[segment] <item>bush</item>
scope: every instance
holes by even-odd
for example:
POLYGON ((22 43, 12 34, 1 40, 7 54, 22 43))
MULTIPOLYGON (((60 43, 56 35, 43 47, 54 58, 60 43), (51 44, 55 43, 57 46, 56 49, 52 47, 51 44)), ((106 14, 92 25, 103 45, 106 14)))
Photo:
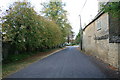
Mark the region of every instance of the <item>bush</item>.
POLYGON ((3 17, 3 23, 2 28, 4 33, 3 36, 3 40, 6 41, 11 41, 11 44, 15 46, 15 47, 18 52, 23 51, 31 52, 32 51, 36 50, 49 48, 56 47, 56 46, 61 44, 65 42, 64 41, 62 33, 59 27, 55 22, 45 18, 37 14, 31 6, 30 3, 24 2, 18 2, 13 4, 13 8, 12 6, 7 12, 7 15, 3 17))

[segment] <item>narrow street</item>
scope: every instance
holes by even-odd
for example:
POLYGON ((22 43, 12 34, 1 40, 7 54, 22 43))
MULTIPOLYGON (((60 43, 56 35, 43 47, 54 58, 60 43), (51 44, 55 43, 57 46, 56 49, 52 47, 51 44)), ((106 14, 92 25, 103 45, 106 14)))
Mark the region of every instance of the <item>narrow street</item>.
POLYGON ((90 57, 86 55, 81 53, 80 52, 77 48, 77 46, 69 46, 69 47, 48 57, 36 62, 21 70, 7 77, 10 78, 105 78, 106 76, 98 66, 92 62, 89 58, 90 57))
POLYGON ((38 78, 39 79, 46 79, 51 78, 51 80, 59 78, 63 79, 64 78, 78 79, 83 78, 90 79, 94 78, 95 79, 104 79, 108 80, 113 79, 117 80, 117 78, 120 79, 120 39, 120 0, 114 1, 116 0, 70 0, 14 0, 1 0, 0 7, 0 32, 1 36, 0 41, 2 43, 0 47, 0 62, 2 63, 0 66, 0 72, 1 74, 0 79, 10 80, 17 79, 15 80, 27 79, 29 80, 31 77, 31 80, 38 78))

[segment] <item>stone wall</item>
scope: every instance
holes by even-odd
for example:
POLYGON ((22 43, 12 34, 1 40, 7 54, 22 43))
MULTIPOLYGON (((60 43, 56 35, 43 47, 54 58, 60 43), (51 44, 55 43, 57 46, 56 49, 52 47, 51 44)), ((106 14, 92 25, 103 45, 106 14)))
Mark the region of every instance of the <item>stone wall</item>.
POLYGON ((120 58, 120 20, 118 18, 114 17, 112 17, 111 13, 109 16, 109 29, 110 27, 109 32, 109 51, 108 56, 109 54, 108 59, 109 57, 109 63, 112 65, 120 68, 119 66, 120 62, 119 64, 120 58))
POLYGON ((113 18, 111 14, 109 17, 109 26, 110 24, 109 29, 110 27, 109 31, 110 35, 109 36, 109 42, 112 43, 120 43, 120 22, 119 18, 114 17, 113 18))
POLYGON ((83 49, 85 52, 97 57, 98 58, 99 58, 105 62, 110 64, 111 65, 115 66, 113 67, 118 67, 118 58, 119 50, 118 52, 120 44, 118 43, 110 43, 109 40, 109 34, 110 36, 109 31, 110 31, 109 28, 110 30, 109 18, 110 18, 108 13, 102 13, 101 15, 94 20, 88 25, 85 28, 83 32, 83 49))
POLYGON ((109 47, 108 58, 109 61, 108 61, 110 65, 112 65, 116 67, 118 67, 118 60, 119 48, 120 44, 116 43, 109 43, 109 47))
POLYGON ((120 70, 120 44, 118 44, 118 62, 119 72, 120 70))

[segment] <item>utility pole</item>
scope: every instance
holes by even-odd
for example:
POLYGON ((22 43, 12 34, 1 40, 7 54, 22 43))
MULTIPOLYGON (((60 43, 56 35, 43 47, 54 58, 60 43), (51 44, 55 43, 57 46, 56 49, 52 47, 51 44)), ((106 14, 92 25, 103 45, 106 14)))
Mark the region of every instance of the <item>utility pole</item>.
POLYGON ((85 6, 87 2, 87 0, 85 0, 85 2, 80 12, 80 16, 79 14, 80 20, 80 46, 82 51, 82 42, 83 38, 82 40, 83 36, 83 32, 81 22, 81 15, 82 11, 85 6))
POLYGON ((81 15, 79 15, 80 19, 80 32, 79 30, 80 34, 80 47, 82 51, 82 31, 83 33, 82 29, 81 20, 81 15))

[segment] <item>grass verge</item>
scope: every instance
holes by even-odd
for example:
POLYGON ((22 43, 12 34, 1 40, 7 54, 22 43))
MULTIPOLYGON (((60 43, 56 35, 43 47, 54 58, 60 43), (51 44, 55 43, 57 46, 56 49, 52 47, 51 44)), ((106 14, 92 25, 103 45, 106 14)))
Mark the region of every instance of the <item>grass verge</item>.
POLYGON ((20 70, 21 69, 22 69, 27 66, 33 63, 34 62, 35 62, 44 58, 52 54, 52 53, 57 51, 60 50, 65 49, 63 48, 58 48, 60 49, 55 49, 48 51, 44 52, 40 52, 31 56, 30 56, 27 58, 22 60, 16 61, 12 63, 4 64, 2 66, 2 77, 4 78, 11 74, 16 72, 20 70))

